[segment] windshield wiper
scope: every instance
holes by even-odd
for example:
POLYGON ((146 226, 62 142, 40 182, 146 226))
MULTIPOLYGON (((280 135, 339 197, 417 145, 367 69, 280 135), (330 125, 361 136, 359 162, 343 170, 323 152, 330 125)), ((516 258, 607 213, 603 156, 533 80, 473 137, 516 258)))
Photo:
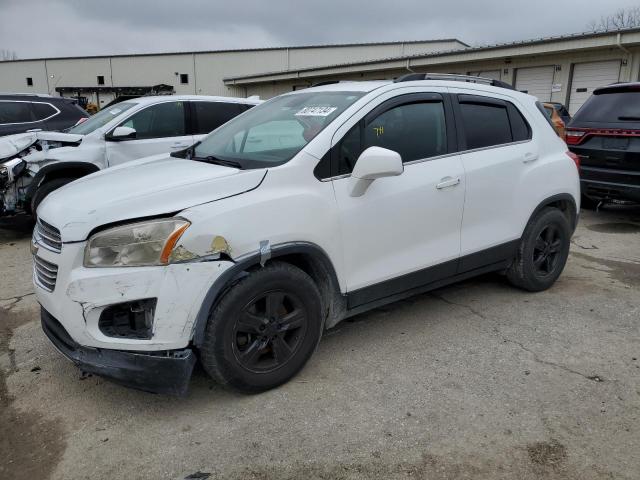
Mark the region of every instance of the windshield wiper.
POLYGON ((620 116, 619 115, 618 120, 625 121, 640 121, 640 116, 620 116))
POLYGON ((212 156, 201 157, 197 157, 193 156, 191 160, 207 162, 208 163, 216 164, 233 168, 242 169, 244 168, 239 162, 231 160, 222 159, 212 156))

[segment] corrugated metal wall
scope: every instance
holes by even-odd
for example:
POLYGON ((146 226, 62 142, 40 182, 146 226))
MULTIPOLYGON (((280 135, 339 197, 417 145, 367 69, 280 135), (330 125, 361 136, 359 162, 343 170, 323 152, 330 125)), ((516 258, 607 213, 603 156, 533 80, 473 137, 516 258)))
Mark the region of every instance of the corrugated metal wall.
POLYGON ((97 75, 105 76, 105 86, 125 87, 164 84, 172 85, 178 94, 201 94, 231 96, 245 96, 245 87, 226 87, 222 79, 226 77, 281 71, 289 69, 379 59, 406 54, 426 53, 464 47, 456 41, 427 42, 317 47, 245 51, 127 56, 0 62, 0 91, 28 93, 55 93, 55 87, 87 87, 98 86, 97 75), (188 84, 181 83, 180 74, 188 74, 188 84), (33 77, 34 87, 27 87, 26 77, 33 77))

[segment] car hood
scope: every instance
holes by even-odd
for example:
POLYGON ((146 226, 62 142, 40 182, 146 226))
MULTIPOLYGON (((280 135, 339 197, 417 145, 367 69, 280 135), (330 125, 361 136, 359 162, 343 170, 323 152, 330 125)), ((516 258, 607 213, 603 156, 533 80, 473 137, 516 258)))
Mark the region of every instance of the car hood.
POLYGON ((266 174, 266 170, 243 170, 200 162, 164 156, 139 160, 132 166, 111 168, 82 178, 50 194, 38 209, 38 216, 48 223, 60 229, 63 242, 84 241, 91 231, 100 226, 118 222, 174 213, 190 207, 218 200, 252 190, 259 186, 266 174))
POLYGON ((83 135, 72 134, 57 132, 40 131, 38 132, 24 133, 0 137, 0 161, 6 160, 15 157, 36 143, 45 141, 49 142, 65 144, 76 144, 82 141, 83 135))

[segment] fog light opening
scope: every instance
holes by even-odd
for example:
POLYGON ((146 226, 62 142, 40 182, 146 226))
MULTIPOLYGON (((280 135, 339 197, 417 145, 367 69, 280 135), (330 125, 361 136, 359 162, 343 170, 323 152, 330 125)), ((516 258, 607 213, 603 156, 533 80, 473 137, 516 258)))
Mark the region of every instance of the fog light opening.
POLYGON ((104 309, 100 316, 98 327, 103 334, 110 337, 121 338, 144 339, 151 339, 153 334, 153 323, 157 298, 146 299, 123 303, 110 306, 104 309))

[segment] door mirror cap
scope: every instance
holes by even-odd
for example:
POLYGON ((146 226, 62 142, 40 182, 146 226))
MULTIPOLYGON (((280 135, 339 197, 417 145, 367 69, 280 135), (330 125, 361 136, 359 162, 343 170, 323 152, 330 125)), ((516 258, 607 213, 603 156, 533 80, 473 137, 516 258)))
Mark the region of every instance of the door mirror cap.
POLYGON ((360 155, 352 172, 351 177, 351 191, 350 196, 355 197, 362 196, 366 191, 370 184, 376 179, 401 175, 404 170, 401 155, 395 151, 375 146, 367 149, 360 155))
POLYGON ((128 140, 136 138, 136 131, 134 128, 123 126, 119 126, 114 129, 109 137, 112 140, 118 141, 121 140, 128 140))

